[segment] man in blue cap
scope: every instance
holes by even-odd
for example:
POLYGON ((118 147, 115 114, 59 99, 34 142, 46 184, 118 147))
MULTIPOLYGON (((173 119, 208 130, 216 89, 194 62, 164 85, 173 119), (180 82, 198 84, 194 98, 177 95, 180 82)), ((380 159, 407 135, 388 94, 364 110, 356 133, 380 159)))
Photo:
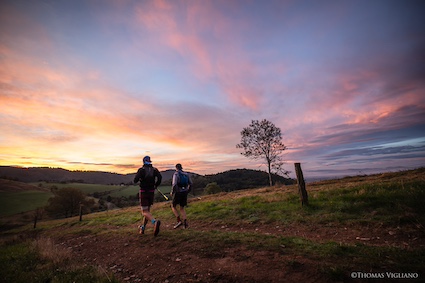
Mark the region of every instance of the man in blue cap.
POLYGON ((152 166, 151 160, 149 156, 145 156, 143 159, 143 167, 139 168, 136 175, 134 179, 134 183, 138 183, 140 180, 140 184, 139 196, 140 204, 143 217, 143 225, 139 226, 139 233, 144 235, 145 228, 149 220, 154 226, 154 236, 157 236, 159 232, 161 222, 153 217, 150 211, 150 207, 153 205, 155 189, 161 184, 162 177, 158 169, 152 166))

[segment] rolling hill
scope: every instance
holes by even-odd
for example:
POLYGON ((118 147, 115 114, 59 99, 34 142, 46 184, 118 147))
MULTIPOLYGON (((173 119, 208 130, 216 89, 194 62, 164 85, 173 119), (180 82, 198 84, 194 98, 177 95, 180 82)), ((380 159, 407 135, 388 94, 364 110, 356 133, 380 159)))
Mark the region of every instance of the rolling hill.
POLYGON ((31 191, 46 191, 44 192, 50 191, 46 188, 43 188, 28 184, 16 181, 4 179, 0 179, 0 193, 9 192, 31 191))
POLYGON ((27 183, 32 182, 46 181, 47 182, 78 182, 85 183, 108 184, 114 184, 127 183, 132 181, 135 174, 129 174, 125 175, 114 173, 94 171, 71 171, 60 168, 36 167, 27 168, 6 166, 0 166, 0 178, 13 180, 27 183))

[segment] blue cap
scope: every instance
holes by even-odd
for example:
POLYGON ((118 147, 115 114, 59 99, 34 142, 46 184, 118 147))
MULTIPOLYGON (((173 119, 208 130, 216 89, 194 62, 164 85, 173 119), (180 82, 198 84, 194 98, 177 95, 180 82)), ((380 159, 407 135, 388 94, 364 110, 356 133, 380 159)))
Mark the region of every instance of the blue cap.
POLYGON ((146 164, 152 164, 150 157, 151 156, 145 156, 143 159, 143 163, 146 164))

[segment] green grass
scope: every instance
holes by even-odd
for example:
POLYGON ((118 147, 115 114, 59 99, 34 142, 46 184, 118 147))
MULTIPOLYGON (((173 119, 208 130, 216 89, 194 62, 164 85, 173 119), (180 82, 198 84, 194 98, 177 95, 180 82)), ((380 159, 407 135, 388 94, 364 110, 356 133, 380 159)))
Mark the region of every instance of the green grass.
MULTIPOLYGON (((102 193, 105 192, 112 192, 109 194, 113 197, 126 197, 137 194, 139 189, 138 185, 123 186, 119 185, 105 185, 97 184, 75 183, 55 183, 39 182, 31 183, 32 185, 51 189, 49 188, 55 187, 59 189, 66 188, 73 188, 80 189, 83 193, 88 194, 92 194, 96 192, 102 193)), ((163 185, 158 188, 164 193, 169 193, 171 189, 171 185, 163 185)))
MULTIPOLYGON (((111 197, 127 197, 137 195, 139 192, 139 186, 137 185, 132 185, 134 186, 130 186, 122 187, 109 194, 111 197)), ((169 194, 170 190, 171 190, 171 186, 159 186, 159 190, 165 194, 169 194)))
POLYGON ((19 192, 4 192, 0 193, 0 216, 6 216, 28 211, 37 209, 37 208, 45 206, 47 204, 47 200, 53 195, 49 192, 35 191, 21 191, 19 192))
POLYGON ((123 211, 116 210, 114 211, 104 212, 94 215, 88 215, 84 216, 84 221, 79 225, 89 226, 93 226, 95 227, 99 225, 111 225, 119 227, 123 226, 127 226, 135 223, 141 219, 140 209, 135 209, 126 209, 123 211))
POLYGON ((422 202, 425 197, 425 181, 410 181, 401 183, 376 183, 360 185, 349 188, 340 188, 310 193, 309 200, 310 205, 306 207, 300 207, 299 197, 296 193, 278 192, 280 191, 266 193, 262 195, 246 196, 227 200, 196 202, 190 205, 190 210, 191 217, 202 220, 213 218, 229 222, 238 221, 252 223, 274 223, 303 222, 328 223, 332 222, 339 223, 365 223, 373 222, 391 225, 407 223, 425 224, 425 207, 422 202))
POLYGON ((139 187, 137 186, 127 186, 118 189, 109 194, 112 197, 127 197, 137 195, 139 191, 139 187))
POLYGON ((83 193, 88 194, 92 194, 96 192, 104 192, 122 189, 123 187, 119 185, 107 185, 97 184, 75 183, 54 183, 38 182, 36 183, 32 183, 32 186, 33 185, 45 188, 49 188, 55 187, 59 189, 66 188, 73 188, 80 189, 83 193))
MULTIPOLYGON (((91 234, 101 234, 109 229, 109 228, 114 227, 122 231, 129 231, 125 229, 133 229, 132 224, 136 224, 142 219, 141 216, 140 209, 136 207, 124 209, 100 212, 86 215, 83 215, 82 221, 79 221, 79 216, 63 219, 46 221, 42 221, 38 223, 36 231, 44 231, 55 230, 55 228, 66 228, 71 233, 80 235, 91 234)), ((18 233, 20 230, 16 230, 18 233)))
POLYGON ((328 191, 324 191, 317 193, 311 202, 312 206, 310 210, 311 214, 319 216, 323 222, 327 221, 346 222, 377 222, 386 224, 421 223, 425 223, 425 207, 422 200, 425 199, 425 181, 406 181, 408 182, 386 183, 375 183, 360 185, 349 189, 344 188, 328 191))
POLYGON ((112 275, 91 266, 86 266, 72 260, 71 254, 65 249, 54 245, 52 241, 48 239, 43 238, 34 241, 16 242, 11 242, 3 243, 1 247, 0 260, 0 277, 2 282, 26 283, 29 282, 39 283, 48 282, 56 283, 67 282, 96 282, 94 283, 119 282, 112 275))

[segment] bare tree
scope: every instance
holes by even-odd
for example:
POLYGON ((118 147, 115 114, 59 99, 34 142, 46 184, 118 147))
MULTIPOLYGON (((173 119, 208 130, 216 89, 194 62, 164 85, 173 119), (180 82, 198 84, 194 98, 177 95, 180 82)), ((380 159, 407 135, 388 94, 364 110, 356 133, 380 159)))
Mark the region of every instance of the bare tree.
POLYGON ((78 214, 81 203, 85 203, 85 199, 86 197, 80 189, 72 188, 64 188, 54 192, 54 196, 48 200, 48 204, 45 209, 50 215, 54 216, 63 215, 65 218, 74 216, 78 214))
POLYGON ((261 121, 257 120, 252 120, 251 124, 241 131, 241 142, 235 147, 243 149, 242 155, 249 158, 256 159, 264 159, 268 169, 269 181, 271 187, 273 185, 272 176, 272 172, 279 173, 287 175, 289 171, 285 171, 282 166, 284 163, 281 155, 286 148, 282 141, 282 136, 280 128, 276 127, 273 123, 265 119, 261 121))

